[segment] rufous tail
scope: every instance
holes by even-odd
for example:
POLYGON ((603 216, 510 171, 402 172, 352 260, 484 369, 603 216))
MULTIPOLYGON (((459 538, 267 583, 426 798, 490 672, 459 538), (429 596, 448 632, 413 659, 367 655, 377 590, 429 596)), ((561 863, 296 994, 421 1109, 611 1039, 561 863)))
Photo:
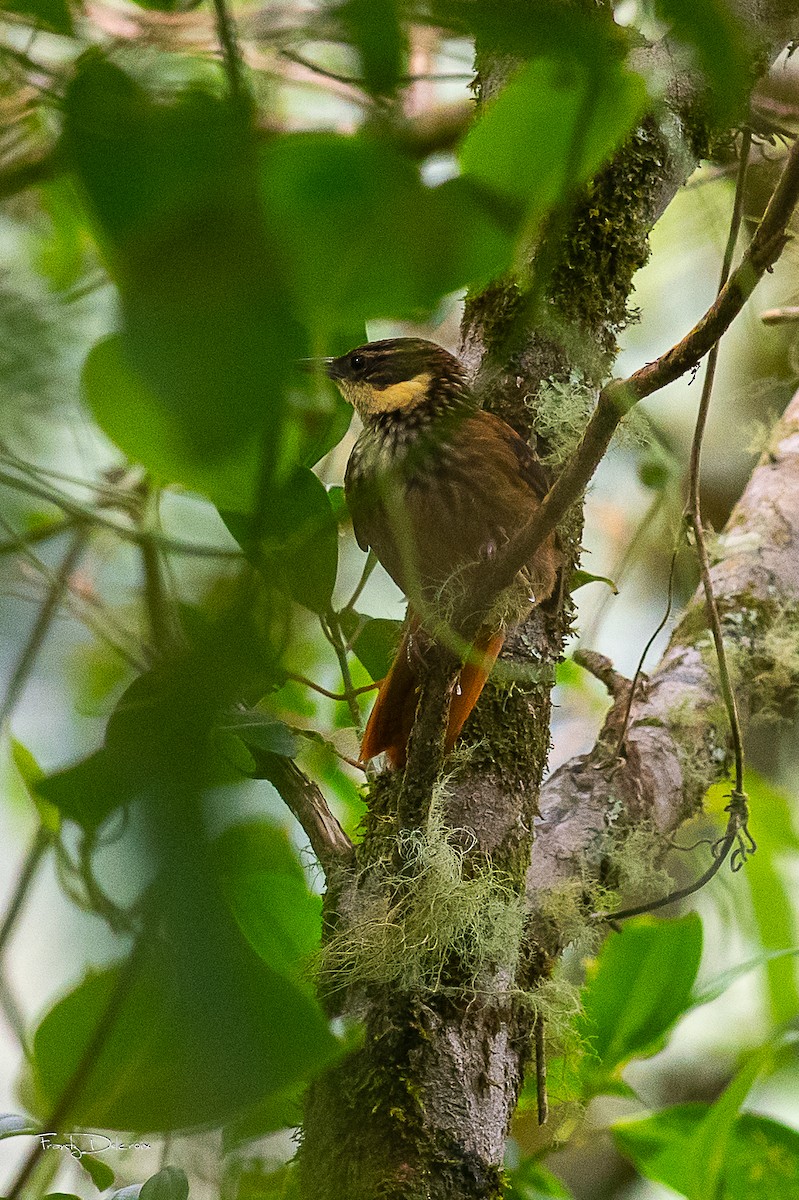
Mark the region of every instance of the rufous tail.
MULTIPOLYGON (((392 767, 401 769, 406 763, 408 742, 415 718, 420 680, 420 661, 412 640, 419 626, 418 618, 412 617, 388 674, 382 682, 365 730, 361 746, 360 759, 364 763, 384 751, 392 767)), ((452 749, 469 715, 476 704, 504 642, 504 634, 481 633, 474 644, 468 661, 462 668, 452 694, 445 746, 446 753, 452 749)))

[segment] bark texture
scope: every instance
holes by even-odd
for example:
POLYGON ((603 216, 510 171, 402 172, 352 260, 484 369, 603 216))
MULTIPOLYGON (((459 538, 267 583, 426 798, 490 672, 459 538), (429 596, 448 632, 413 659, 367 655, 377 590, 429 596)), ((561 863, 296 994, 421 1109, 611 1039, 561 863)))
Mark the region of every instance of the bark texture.
MULTIPOLYGON (((562 768, 544 787, 539 820, 539 788, 549 749, 550 691, 572 613, 565 591, 560 603, 539 611, 509 639, 503 657, 513 681, 492 680, 467 727, 467 750, 456 756, 449 777, 429 789, 427 812, 414 791, 411 806, 397 776, 381 776, 373 786, 363 842, 354 860, 330 866, 323 982, 330 1011, 359 1017, 365 1028, 364 1045, 314 1084, 308 1097, 298 1167, 302 1195, 319 1200, 499 1200, 504 1143, 533 1046, 538 986, 570 934, 547 900, 565 889, 578 894, 604 869, 615 839, 644 821, 665 834, 695 810, 702 791, 723 765, 727 741, 699 604, 692 605, 661 667, 637 699, 625 762, 608 762, 608 742, 624 696, 623 686, 595 752, 562 768)), ((646 261, 648 231, 707 149, 699 83, 689 72, 672 73, 668 95, 671 123, 648 121, 597 178, 559 231, 545 286, 547 323, 517 337, 524 297, 515 281, 502 281, 468 300, 461 352, 486 406, 533 437, 546 387, 575 378, 585 390, 597 389, 609 375, 634 273, 646 261)), ((762 463, 733 519, 715 576, 727 621, 737 628, 743 595, 750 597, 758 652, 763 654, 799 585, 799 560, 785 554, 799 535, 799 404, 793 406, 773 459, 762 463), (783 471, 796 483, 792 501, 779 500, 783 471), (741 547, 756 528, 759 552, 741 547)), ((746 4, 752 23, 752 77, 788 42, 799 3, 746 4)), ((479 62, 482 93, 491 94, 507 74, 508 62, 479 62)), ((582 519, 579 502, 561 530, 562 544, 576 558, 582 519)), ((671 65, 667 46, 640 52, 671 65)), ((538 449, 550 449, 542 431, 538 449)))

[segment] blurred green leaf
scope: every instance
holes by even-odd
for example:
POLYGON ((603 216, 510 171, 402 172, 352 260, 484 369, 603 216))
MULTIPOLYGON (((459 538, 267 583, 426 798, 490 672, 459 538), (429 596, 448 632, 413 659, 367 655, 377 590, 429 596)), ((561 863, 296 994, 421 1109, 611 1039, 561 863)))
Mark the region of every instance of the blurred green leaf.
POLYGON ((187 1176, 182 1169, 172 1166, 167 1166, 162 1169, 143 1184, 140 1193, 139 1200, 188 1200, 189 1190, 187 1176))
POLYGON ((125 357, 160 404, 168 447, 210 470, 258 441, 267 478, 279 458, 286 383, 292 364, 307 351, 284 290, 279 254, 269 240, 258 193, 253 134, 236 105, 196 87, 177 97, 153 96, 95 49, 83 54, 64 100, 64 151, 85 195, 104 254, 119 290, 125 357))
POLYGON ((61 816, 75 822, 87 831, 96 830, 114 810, 132 800, 141 786, 141 780, 126 770, 119 758, 102 749, 75 764, 40 780, 36 787, 37 793, 57 809, 61 816))
MULTIPOLYGON (((751 1113, 737 1115, 730 1139, 725 1142, 723 1173, 713 1200, 799 1200, 799 1132, 766 1117, 751 1113)), ((672 1107, 642 1120, 621 1122, 613 1127, 614 1139, 621 1152, 628 1156, 643 1175, 686 1196, 692 1195, 697 1171, 697 1134, 711 1111, 711 1106, 699 1102, 672 1107)))
POLYGON ((608 61, 620 61, 629 46, 629 33, 614 21, 612 9, 592 7, 585 9, 563 4, 559 0, 536 0, 535 16, 532 20, 529 0, 483 0, 478 4, 465 4, 460 0, 428 0, 431 15, 439 26, 476 40, 479 51, 491 51, 509 54, 517 59, 528 59, 546 55, 565 59, 574 55, 589 62, 592 52, 599 70, 608 61))
POLYGON ((115 1175, 111 1167, 105 1162, 89 1154, 83 1153, 79 1160, 80 1165, 87 1173, 98 1190, 103 1191, 114 1185, 115 1175))
POLYGON ((649 1056, 661 1049, 672 1026, 691 1006, 691 995, 701 956, 703 927, 697 914, 690 913, 681 918, 667 921, 643 918, 625 923, 621 933, 609 936, 589 973, 583 992, 583 1012, 579 1021, 580 1031, 590 1045, 597 1062, 587 1061, 587 1091, 601 1091, 625 1064, 634 1058, 649 1056))
POLYGON ((704 0, 700 5, 693 0, 654 0, 654 9, 659 19, 671 25, 671 36, 691 46, 710 86, 710 104, 717 120, 728 119, 744 111, 745 102, 752 85, 749 35, 741 17, 726 0, 704 0))
POLYGON ((300 1127, 302 1120, 302 1089, 294 1088, 270 1098, 224 1127, 222 1135, 223 1152, 225 1156, 248 1142, 260 1139, 279 1130, 300 1127))
POLYGON ((715 1200, 725 1176, 729 1150, 735 1139, 734 1131, 740 1109, 756 1078, 772 1061, 775 1047, 768 1043, 754 1054, 732 1080, 719 1098, 708 1110, 693 1135, 691 1148, 694 1158, 695 1168, 687 1190, 688 1200, 715 1200))
POLYGON ((211 464, 197 457, 184 430, 182 418, 176 419, 127 360, 121 335, 113 335, 100 341, 92 348, 85 362, 81 380, 84 398, 97 424, 130 461, 144 465, 156 481, 167 484, 178 483, 204 495, 220 508, 248 514, 253 508, 259 467, 259 452, 256 438, 246 442, 224 459, 218 458, 211 464))
POLYGON ((671 1188, 682 1195, 686 1195, 694 1169, 694 1164, 690 1150, 691 1141, 711 1106, 701 1103, 691 1103, 672 1107, 645 1119, 620 1122, 613 1126, 612 1132, 617 1146, 631 1160, 642 1174, 671 1188))
POLYGON ((44 829, 54 834, 59 830, 60 818, 59 810, 39 793, 39 784, 44 779, 44 774, 29 749, 13 737, 10 741, 12 763, 30 799, 35 806, 44 829))
POLYGON ((74 25, 68 3, 64 0, 3 0, 2 9, 31 19, 37 26, 65 36, 72 36, 74 32, 74 25))
POLYGON ((794 1020, 799 1009, 799 990, 795 960, 780 951, 796 944, 795 901, 795 886, 786 856, 799 848, 799 841, 793 822, 795 799, 769 783, 755 772, 746 771, 745 785, 753 812, 757 814, 757 830, 758 852, 748 865, 745 878, 750 892, 752 909, 759 941, 766 950, 778 952, 767 960, 766 975, 770 1015, 775 1028, 794 1020))
POLYGON ((466 285, 484 283, 510 266, 519 211, 489 200, 473 181, 453 180, 432 189, 422 183, 416 166, 390 145, 365 134, 349 137, 315 133, 276 137, 263 152, 262 183, 266 208, 285 245, 286 260, 291 263, 295 303, 310 327, 325 334, 375 317, 411 317, 430 312, 442 296, 466 285))
POLYGON ((763 951, 742 963, 734 965, 709 980, 693 993, 691 1007, 698 1007, 713 1001, 721 995, 736 981, 757 968, 788 958, 795 959, 799 954, 799 947, 781 950, 763 951))
POLYGON ((354 637, 352 648, 357 657, 374 681, 380 681, 387 675, 400 642, 403 622, 385 618, 367 618, 348 608, 338 615, 344 631, 348 638, 354 637))
MULTIPOLYGON (((206 951, 217 968, 208 973, 207 964, 187 960, 192 947, 152 942, 79 1094, 70 1109, 70 1118, 79 1124, 109 1128, 163 1130, 183 1128, 208 1122, 218 1125, 259 1100, 281 1091, 321 1069, 336 1056, 337 1046, 318 1007, 306 993, 231 942, 214 944, 220 932, 212 928, 206 951)), ((34 1032, 32 1068, 36 1087, 47 1111, 56 1102, 74 1073, 119 983, 124 967, 117 966, 89 976, 48 1012, 34 1032)))
POLYGON ((50 229, 41 234, 37 257, 39 267, 55 290, 64 291, 76 285, 86 269, 88 253, 93 248, 84 210, 79 202, 73 181, 64 175, 42 183, 40 193, 42 206, 50 220, 50 229))
POLYGON ((297 739, 284 723, 275 719, 267 714, 254 709, 229 713, 217 728, 234 733, 246 744, 257 750, 262 750, 292 758, 297 752, 297 739))
POLYGON ((352 408, 335 388, 328 385, 321 386, 310 378, 302 390, 297 386, 291 389, 288 395, 287 419, 284 434, 284 461, 311 468, 337 444, 346 433, 352 420, 352 408))
POLYGON ((282 587, 297 601, 314 612, 323 612, 328 608, 335 584, 338 561, 338 529, 325 486, 311 470, 300 467, 280 488, 263 519, 257 543, 253 546, 251 522, 238 514, 222 512, 222 516, 229 530, 268 582, 282 587))
POLYGON ((250 822, 227 829, 214 844, 213 853, 220 875, 222 889, 239 927, 252 947, 270 968, 290 978, 299 979, 310 955, 318 950, 321 938, 321 897, 309 892, 302 868, 284 832, 264 822, 250 822))
POLYGON ((400 18, 398 0, 347 0, 337 11, 349 42, 357 49, 360 59, 362 77, 367 90, 376 95, 388 96, 394 93, 398 85, 407 47, 407 39, 400 18))
POLYGON ((613 57, 602 58, 600 46, 579 56, 541 57, 518 69, 497 97, 489 101, 461 147, 461 162, 466 175, 501 194, 525 203, 530 221, 536 221, 592 176, 634 126, 648 103, 642 78, 629 72, 613 57))
POLYGON ((572 1193, 559 1179, 535 1159, 529 1158, 517 1168, 508 1172, 508 1186, 506 1200, 572 1200, 572 1193))
POLYGON ((44 1196, 43 1200, 80 1200, 82 1199, 73 1193, 53 1192, 49 1192, 44 1196))

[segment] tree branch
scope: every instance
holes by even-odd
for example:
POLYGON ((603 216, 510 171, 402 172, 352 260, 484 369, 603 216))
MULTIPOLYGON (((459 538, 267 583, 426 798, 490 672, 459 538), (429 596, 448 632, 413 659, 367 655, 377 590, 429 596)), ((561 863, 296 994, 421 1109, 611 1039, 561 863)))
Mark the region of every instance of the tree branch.
MULTIPOLYGON (((592 873, 612 850, 609 814, 611 808, 626 831, 644 822, 665 838, 699 809, 706 789, 723 773, 729 738, 725 711, 718 703, 718 677, 704 611, 704 593, 698 590, 658 667, 633 701, 623 760, 608 756, 610 714, 593 750, 564 764, 546 781, 541 792, 541 817, 528 874, 528 896, 545 908, 548 894, 592 873)), ((799 396, 797 392, 774 433, 772 450, 763 455, 718 542, 722 556, 710 573, 734 673, 743 729, 755 714, 783 712, 794 700, 799 686, 799 659, 785 655, 786 639, 796 644, 799 601, 799 396), (770 678, 775 666, 780 667, 776 685, 770 678)), ((547 949, 556 953, 558 932, 537 926, 536 937, 554 938, 547 949)))
POLYGON ((274 754, 264 752, 256 755, 259 769, 259 775, 269 780, 275 787, 304 830, 322 868, 329 877, 331 870, 351 862, 354 854, 353 844, 330 809, 319 787, 290 759, 274 754))

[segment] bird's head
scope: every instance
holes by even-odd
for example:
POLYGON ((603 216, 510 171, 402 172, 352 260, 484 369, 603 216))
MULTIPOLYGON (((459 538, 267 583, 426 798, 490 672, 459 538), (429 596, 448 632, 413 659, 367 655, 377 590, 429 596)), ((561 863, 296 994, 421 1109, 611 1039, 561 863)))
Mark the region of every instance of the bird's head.
POLYGON ((415 338, 398 338, 371 342, 325 362, 327 373, 347 400, 364 420, 382 413, 412 410, 432 397, 463 396, 466 390, 465 373, 457 359, 435 343, 415 338))

